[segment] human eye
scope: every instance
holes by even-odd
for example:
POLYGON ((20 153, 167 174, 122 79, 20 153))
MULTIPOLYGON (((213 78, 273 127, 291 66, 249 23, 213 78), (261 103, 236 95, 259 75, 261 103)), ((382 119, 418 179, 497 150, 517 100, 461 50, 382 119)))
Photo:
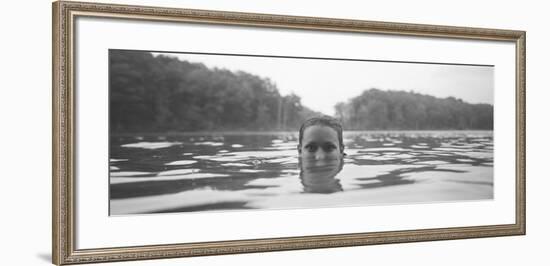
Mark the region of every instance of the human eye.
POLYGON ((305 146, 305 149, 309 152, 315 152, 317 150, 317 146, 313 144, 309 144, 305 146))
POLYGON ((328 143, 324 145, 323 146, 323 150, 326 152, 330 152, 334 151, 337 147, 333 144, 332 143, 328 143))

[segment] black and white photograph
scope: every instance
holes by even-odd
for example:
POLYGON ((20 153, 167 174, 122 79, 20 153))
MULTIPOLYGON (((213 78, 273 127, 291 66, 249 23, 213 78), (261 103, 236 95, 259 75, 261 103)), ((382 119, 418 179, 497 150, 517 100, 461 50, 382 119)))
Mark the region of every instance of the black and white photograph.
POLYGON ((386 61, 363 58, 323 58, 264 55, 126 50, 110 49, 109 54, 109 215, 249 210, 343 207, 393 204, 419 204, 447 202, 492 200, 494 196, 493 159, 493 129, 494 65, 423 62, 386 61))
MULTIPOLYGON (((32 111, 33 101, 23 106, 29 117, 13 123, 13 138, 4 138, 18 149, 4 153, 15 161, 10 167, 21 173, 44 161, 50 165, 51 183, 39 185, 27 178, 9 178, 26 184, 9 186, 12 196, 50 194, 51 208, 14 207, 21 213, 32 213, 28 220, 44 220, 51 256, 40 260, 58 265, 113 262, 150 264, 201 261, 223 265, 243 254, 257 258, 252 264, 282 264, 300 261, 333 264, 353 258, 342 250, 353 250, 370 261, 396 260, 392 264, 414 261, 417 253, 441 254, 433 264, 465 262, 448 258, 454 252, 461 258, 484 258, 491 264, 499 254, 515 254, 505 261, 521 261, 534 254, 512 252, 514 243, 524 246, 542 239, 536 224, 544 225, 544 219, 526 211, 527 193, 531 208, 545 202, 527 191, 544 187, 542 183, 526 186, 527 160, 536 148, 543 152, 544 141, 526 141, 529 134, 543 134, 546 130, 526 130, 528 109, 526 84, 527 70, 536 78, 538 61, 543 62, 533 25, 508 13, 499 21, 488 22, 486 15, 490 8, 479 7, 479 21, 470 6, 460 17, 444 8, 435 13, 422 7, 380 10, 338 3, 322 12, 318 3, 288 10, 244 7, 231 3, 213 8, 185 3, 109 3, 56 1, 51 4, 51 60, 44 60, 51 69, 51 97, 10 97, 5 99, 47 99, 51 104, 50 120, 36 116, 49 113, 32 111), (49 143, 51 161, 30 158, 35 146, 49 143), (50 134, 37 134, 37 123, 51 124, 50 134), (292 253, 287 262, 272 259, 280 254, 292 253), (47 213, 51 220, 35 216, 36 211, 47 213), (333 12, 339 8, 357 13, 333 12)), ((44 82, 35 82, 30 62, 14 51, 24 75, 14 82, 43 93, 44 82)), ((23 244, 44 245, 15 236, 23 244)), ((530 97, 541 104, 545 97, 530 97)))

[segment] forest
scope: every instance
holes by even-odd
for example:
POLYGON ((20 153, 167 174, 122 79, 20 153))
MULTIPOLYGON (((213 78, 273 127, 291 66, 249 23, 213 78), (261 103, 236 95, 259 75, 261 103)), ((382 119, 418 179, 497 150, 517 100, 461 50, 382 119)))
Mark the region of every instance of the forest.
MULTIPOLYGON (((281 95, 275 83, 269 79, 241 71, 233 72, 225 69, 209 68, 202 64, 179 60, 178 58, 138 51, 109 50, 109 123, 111 133, 175 132, 212 131, 292 131, 297 130, 303 121, 310 117, 322 114, 302 105, 300 96, 293 94, 281 95)), ((493 106, 488 104, 471 104, 455 98, 439 98, 412 92, 371 89, 366 89, 362 94, 335 105, 333 115, 342 121, 345 129, 350 130, 436 130, 493 129, 493 106)))
POLYGON ((335 116, 341 120, 345 128, 349 130, 464 130, 468 129, 477 130, 493 130, 493 106, 489 104, 470 104, 454 97, 442 98, 405 91, 384 91, 377 89, 368 89, 361 94, 345 102, 335 104, 335 116))
POLYGON ((211 69, 199 63, 193 63, 162 55, 154 56, 150 53, 135 51, 109 50, 110 123, 111 131, 127 133, 136 132, 152 132, 227 131, 247 131, 296 130, 305 119, 321 114, 302 105, 300 97, 294 94, 281 95, 275 84, 268 79, 241 71, 236 73, 223 69, 211 69))

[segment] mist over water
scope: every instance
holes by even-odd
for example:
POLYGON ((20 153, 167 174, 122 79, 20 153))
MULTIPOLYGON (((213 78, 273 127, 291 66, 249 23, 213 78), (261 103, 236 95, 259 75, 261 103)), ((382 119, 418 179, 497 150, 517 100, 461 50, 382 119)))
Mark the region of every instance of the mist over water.
POLYGON ((183 135, 111 136, 109 169, 110 197, 110 215, 203 211, 218 211, 252 209, 275 209, 362 206, 373 204, 404 204, 493 199, 493 131, 381 131, 371 132, 359 131, 354 132, 344 132, 345 156, 342 161, 300 161, 297 152, 297 134, 288 132, 187 134, 183 135))

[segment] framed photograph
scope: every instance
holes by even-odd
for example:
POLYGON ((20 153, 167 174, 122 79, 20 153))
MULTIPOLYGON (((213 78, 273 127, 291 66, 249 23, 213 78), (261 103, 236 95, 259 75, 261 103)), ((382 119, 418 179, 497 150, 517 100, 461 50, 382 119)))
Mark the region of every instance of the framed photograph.
POLYGON ((525 31, 231 12, 58 1, 53 4, 53 263, 58 265, 381 244, 519 235, 525 234, 525 31))

